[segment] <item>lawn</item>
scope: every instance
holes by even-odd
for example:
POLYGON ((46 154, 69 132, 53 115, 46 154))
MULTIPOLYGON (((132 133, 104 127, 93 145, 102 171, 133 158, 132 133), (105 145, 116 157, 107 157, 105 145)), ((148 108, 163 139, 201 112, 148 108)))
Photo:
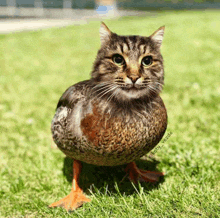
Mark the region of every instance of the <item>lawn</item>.
POLYGON ((70 193, 71 187, 72 161, 64 156, 54 145, 51 138, 50 125, 58 99, 67 87, 79 81, 89 79, 92 64, 100 44, 98 31, 100 22, 96 21, 87 24, 62 28, 55 28, 39 31, 0 35, 0 157, 0 217, 131 217, 220 217, 219 192, 220 167, 219 163, 220 125, 220 30, 220 13, 216 10, 210 11, 177 11, 159 12, 157 16, 139 17, 125 17, 118 20, 111 20, 105 21, 110 29, 118 34, 149 35, 162 25, 166 26, 162 52, 165 62, 165 87, 161 95, 167 108, 169 120, 168 128, 164 139, 152 153, 147 155, 143 160, 137 161, 138 166, 165 172, 165 177, 156 185, 146 184, 132 185, 123 171, 124 167, 100 167, 84 164, 81 176, 80 183, 87 195, 92 201, 72 213, 68 213, 61 208, 51 209, 46 206, 70 193))

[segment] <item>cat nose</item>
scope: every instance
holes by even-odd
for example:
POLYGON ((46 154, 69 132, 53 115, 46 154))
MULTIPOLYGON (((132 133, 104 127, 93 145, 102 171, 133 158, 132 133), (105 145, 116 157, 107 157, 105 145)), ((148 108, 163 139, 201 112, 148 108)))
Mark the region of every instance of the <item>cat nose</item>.
POLYGON ((134 84, 140 77, 138 75, 131 75, 127 76, 134 84))

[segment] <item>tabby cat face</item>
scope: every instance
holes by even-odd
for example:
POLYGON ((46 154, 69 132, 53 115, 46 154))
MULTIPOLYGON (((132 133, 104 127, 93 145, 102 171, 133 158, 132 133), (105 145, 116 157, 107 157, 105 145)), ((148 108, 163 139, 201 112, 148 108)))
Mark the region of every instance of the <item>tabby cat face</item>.
POLYGON ((92 72, 92 77, 96 83, 95 90, 98 97, 107 96, 109 100, 114 99, 126 101, 147 97, 151 97, 158 94, 162 90, 163 82, 163 59, 160 53, 160 47, 162 42, 164 31, 164 27, 159 28, 158 30, 149 37, 135 36, 121 36, 111 32, 103 22, 100 29, 101 48, 98 52, 97 57, 94 64, 94 68, 92 72))

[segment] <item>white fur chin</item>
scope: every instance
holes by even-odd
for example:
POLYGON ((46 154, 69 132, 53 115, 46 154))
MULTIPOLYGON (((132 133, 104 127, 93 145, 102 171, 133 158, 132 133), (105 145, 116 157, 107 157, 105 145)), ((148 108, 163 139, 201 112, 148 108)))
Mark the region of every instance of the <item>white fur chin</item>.
POLYGON ((124 98, 124 100, 135 99, 139 98, 144 94, 143 91, 144 90, 120 90, 120 96, 121 94, 124 98))

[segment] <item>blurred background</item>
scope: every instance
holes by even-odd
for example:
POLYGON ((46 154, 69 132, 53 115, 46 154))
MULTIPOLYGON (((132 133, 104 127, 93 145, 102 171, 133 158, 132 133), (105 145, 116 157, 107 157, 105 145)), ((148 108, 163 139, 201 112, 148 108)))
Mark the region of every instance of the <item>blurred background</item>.
POLYGON ((174 9, 178 10, 183 9, 199 9, 216 8, 220 8, 220 0, 0 0, 0 15, 2 18, 13 17, 13 18, 18 17, 22 18, 26 17, 33 18, 31 17, 50 18, 75 18, 77 14, 81 13, 81 16, 101 15, 110 16, 116 15, 118 11, 125 10, 155 10, 174 9), (81 10, 85 8, 85 11, 81 10))
POLYGON ((39 29, 47 28, 53 26, 64 26, 79 22, 86 22, 97 19, 117 18, 124 16, 144 16, 149 14, 153 11, 176 10, 187 10, 198 9, 203 10, 220 8, 220 0, 0 0, 0 33, 8 33, 18 31, 39 29))

